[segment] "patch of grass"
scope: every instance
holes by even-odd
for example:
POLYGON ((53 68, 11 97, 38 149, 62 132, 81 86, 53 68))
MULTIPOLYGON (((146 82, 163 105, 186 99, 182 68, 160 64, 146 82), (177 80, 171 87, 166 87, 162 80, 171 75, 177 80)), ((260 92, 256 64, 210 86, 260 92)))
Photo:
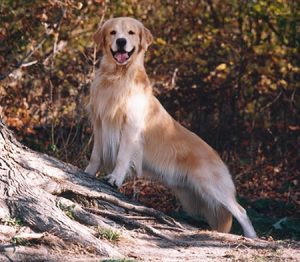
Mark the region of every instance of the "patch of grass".
POLYGON ((73 205, 68 207, 67 207, 65 211, 64 209, 65 214, 70 218, 73 220, 75 219, 74 214, 74 209, 75 205, 73 205))
POLYGON ((12 226, 13 227, 18 228, 22 226, 23 226, 21 219, 17 218, 13 218, 15 217, 11 218, 6 218, 2 220, 3 224, 8 226, 12 226))
POLYGON ((64 211, 64 212, 69 218, 73 220, 75 219, 74 215, 74 211, 75 205, 71 205, 66 207, 61 205, 62 204, 59 204, 59 208, 64 211))
POLYGON ((121 234, 118 232, 111 229, 102 228, 98 227, 98 231, 100 239, 101 238, 106 239, 110 241, 118 241, 120 238, 121 234))
POLYGON ((14 237, 12 238, 12 242, 14 245, 18 245, 27 246, 29 244, 29 243, 30 242, 25 239, 18 237, 14 237))

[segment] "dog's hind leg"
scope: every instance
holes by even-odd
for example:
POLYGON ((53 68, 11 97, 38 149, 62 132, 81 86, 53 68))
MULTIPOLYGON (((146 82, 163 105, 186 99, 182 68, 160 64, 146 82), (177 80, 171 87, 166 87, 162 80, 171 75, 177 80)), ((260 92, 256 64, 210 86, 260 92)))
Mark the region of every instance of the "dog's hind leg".
POLYGON ((221 205, 218 203, 209 203, 202 198, 200 196, 199 200, 200 198, 203 202, 203 204, 204 210, 203 208, 204 215, 210 225, 212 229, 221 232, 226 233, 230 232, 230 231, 232 224, 232 216, 230 212, 221 205))
POLYGON ((232 224, 232 216, 230 212, 221 205, 216 203, 210 203, 203 198, 202 196, 197 193, 193 192, 193 190, 187 187, 185 188, 177 188, 173 191, 180 201, 182 205, 184 210, 192 217, 196 218, 196 219, 202 216, 205 218, 212 229, 220 232, 227 233, 230 231, 232 224))
MULTIPOLYGON (((215 181, 207 174, 206 179, 201 179, 198 175, 192 177, 196 180, 190 182, 191 185, 193 185, 194 190, 198 191, 201 196, 202 196, 204 201, 206 200, 208 206, 212 205, 216 210, 220 207, 226 208, 237 220, 243 228, 244 234, 246 237, 255 238, 256 234, 250 220, 247 215, 245 209, 238 204, 235 197, 235 189, 230 175, 226 168, 221 168, 222 173, 215 175, 215 181), (210 179, 207 179, 208 176, 210 179)), ((216 221, 218 221, 218 217, 216 217, 216 221)), ((204 177, 201 175, 202 178, 204 177)))
POLYGON ((244 232, 244 235, 247 237, 252 238, 256 238, 257 237, 256 233, 248 216, 245 209, 237 203, 237 202, 234 196, 233 197, 225 199, 222 201, 224 206, 227 208, 238 221, 242 227, 244 232))

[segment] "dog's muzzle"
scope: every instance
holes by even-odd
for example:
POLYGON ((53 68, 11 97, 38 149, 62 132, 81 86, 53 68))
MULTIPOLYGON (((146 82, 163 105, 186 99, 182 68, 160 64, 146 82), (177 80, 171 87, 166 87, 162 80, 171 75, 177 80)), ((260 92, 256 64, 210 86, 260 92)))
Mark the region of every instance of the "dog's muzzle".
POLYGON ((111 49, 112 54, 114 58, 119 64, 123 64, 126 63, 131 56, 134 52, 135 48, 134 48, 129 52, 128 52, 123 49, 119 49, 116 51, 114 51, 111 49))
POLYGON ((112 54, 114 58, 119 64, 123 64, 127 62, 127 61, 133 53, 134 52, 134 48, 129 52, 128 53, 125 49, 127 42, 128 41, 124 38, 119 38, 116 40, 116 44, 118 49, 117 51, 114 51, 111 49, 112 54))

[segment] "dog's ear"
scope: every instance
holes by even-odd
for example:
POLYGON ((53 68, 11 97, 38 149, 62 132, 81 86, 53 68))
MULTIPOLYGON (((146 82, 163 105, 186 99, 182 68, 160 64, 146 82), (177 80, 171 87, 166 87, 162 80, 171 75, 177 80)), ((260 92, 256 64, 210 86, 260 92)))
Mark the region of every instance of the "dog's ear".
POLYGON ((153 37, 150 31, 150 30, 145 27, 142 28, 141 39, 141 45, 144 50, 148 50, 147 49, 149 46, 153 41, 153 37))
POLYGON ((93 36, 93 39, 97 47, 97 50, 102 50, 102 49, 104 46, 104 32, 103 27, 100 27, 93 36))

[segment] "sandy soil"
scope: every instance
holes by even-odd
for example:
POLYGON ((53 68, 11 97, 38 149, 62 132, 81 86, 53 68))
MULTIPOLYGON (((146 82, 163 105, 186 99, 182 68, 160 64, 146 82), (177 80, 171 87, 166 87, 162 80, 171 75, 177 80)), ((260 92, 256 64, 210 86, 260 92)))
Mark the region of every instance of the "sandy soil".
POLYGON ((141 231, 132 230, 132 231, 124 229, 119 229, 121 234, 119 241, 107 241, 119 250, 124 256, 120 258, 110 258, 98 256, 89 251, 89 247, 81 247, 74 245, 66 245, 56 242, 55 238, 47 238, 27 243, 25 246, 14 246, 5 236, 0 234, 0 261, 62 261, 66 262, 73 261, 158 261, 223 261, 300 261, 300 242, 263 240, 259 239, 253 240, 247 239, 243 237, 229 234, 224 234, 208 231, 188 231, 188 233, 176 232, 168 232, 174 242, 169 241, 150 236, 141 231))

